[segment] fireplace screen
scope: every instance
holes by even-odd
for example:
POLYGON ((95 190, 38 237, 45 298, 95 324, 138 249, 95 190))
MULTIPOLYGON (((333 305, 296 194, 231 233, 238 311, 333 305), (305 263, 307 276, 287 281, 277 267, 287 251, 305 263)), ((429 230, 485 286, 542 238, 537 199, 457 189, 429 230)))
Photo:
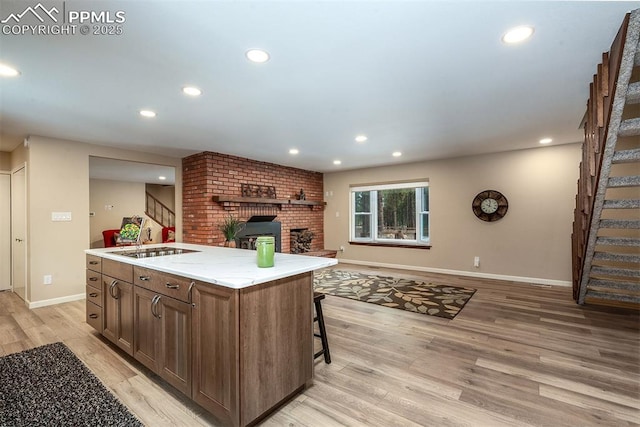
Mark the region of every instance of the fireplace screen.
POLYGON ((272 220, 276 217, 274 216, 252 216, 246 223, 243 229, 237 234, 235 239, 237 248, 255 250, 255 245, 257 237, 262 236, 274 236, 276 252, 281 252, 281 223, 272 220))

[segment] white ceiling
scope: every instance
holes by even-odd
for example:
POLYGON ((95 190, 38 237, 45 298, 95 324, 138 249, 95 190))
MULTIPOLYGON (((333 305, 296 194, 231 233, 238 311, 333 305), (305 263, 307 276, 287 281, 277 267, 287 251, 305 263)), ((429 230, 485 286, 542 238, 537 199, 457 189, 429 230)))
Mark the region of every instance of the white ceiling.
POLYGON ((89 174, 90 178, 95 179, 136 182, 165 185, 175 185, 175 168, 173 167, 143 163, 91 156, 89 159, 89 174), (159 178, 164 176, 164 180, 159 178))
MULTIPOLYGON (((603 53, 608 50, 626 12, 638 6, 638 2, 400 1, 199 1, 41 1, 47 8, 56 5, 61 10, 124 11, 123 35, 0 35, 0 61, 20 69, 20 77, 0 79, 0 150, 11 150, 28 135, 40 135, 128 148, 180 157, 207 150, 324 172, 370 166, 537 147, 540 137, 553 137, 555 145, 581 141, 580 124, 589 94, 589 84, 603 53), (505 30, 520 23, 536 26, 533 38, 518 46, 506 46, 499 40, 505 30), (266 64, 248 63, 243 54, 252 47, 265 48, 272 56, 266 64), (200 98, 187 98, 180 89, 190 83, 204 90, 200 98), (140 108, 151 108, 159 114, 152 120, 137 115, 140 108), (354 137, 362 132, 370 138, 365 144, 354 143, 354 137), (301 151, 296 157, 287 153, 293 146, 301 151), (402 157, 391 158, 392 151, 402 151, 402 157), (332 165, 334 159, 342 159, 342 166, 332 165)), ((1 0, 0 20, 38 2, 1 0)))

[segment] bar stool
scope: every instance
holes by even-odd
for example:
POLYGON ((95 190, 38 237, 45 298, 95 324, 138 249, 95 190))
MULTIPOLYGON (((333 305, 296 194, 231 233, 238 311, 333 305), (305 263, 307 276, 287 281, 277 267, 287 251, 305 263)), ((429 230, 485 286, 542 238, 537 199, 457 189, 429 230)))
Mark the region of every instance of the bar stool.
POLYGON ((322 343, 322 349, 314 354, 314 359, 324 354, 325 363, 330 364, 331 360, 326 332, 324 320, 322 311, 321 302, 325 297, 324 293, 314 292, 314 302, 316 314, 314 318, 314 322, 318 322, 319 333, 314 332, 314 336, 320 338, 322 343))

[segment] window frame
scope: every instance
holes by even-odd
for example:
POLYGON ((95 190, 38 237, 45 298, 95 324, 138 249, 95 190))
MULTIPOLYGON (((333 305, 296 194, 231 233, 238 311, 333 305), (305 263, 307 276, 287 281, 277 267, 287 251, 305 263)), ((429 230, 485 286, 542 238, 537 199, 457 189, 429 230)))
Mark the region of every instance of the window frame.
POLYGON ((430 216, 430 206, 427 206, 427 211, 423 210, 423 188, 429 187, 429 180, 370 185, 352 186, 350 189, 350 222, 349 227, 350 243, 359 244, 380 246, 425 247, 430 247, 430 229, 431 225, 430 216), (415 197, 415 215, 416 235, 415 239, 382 239, 378 238, 378 191, 401 189, 409 189, 414 189, 415 197), (356 237, 355 228, 357 215, 369 215, 369 237, 356 237), (361 192, 369 192, 369 212, 355 212, 356 206, 356 193, 361 192), (427 219, 427 237, 423 235, 424 226, 423 221, 426 214, 427 219))

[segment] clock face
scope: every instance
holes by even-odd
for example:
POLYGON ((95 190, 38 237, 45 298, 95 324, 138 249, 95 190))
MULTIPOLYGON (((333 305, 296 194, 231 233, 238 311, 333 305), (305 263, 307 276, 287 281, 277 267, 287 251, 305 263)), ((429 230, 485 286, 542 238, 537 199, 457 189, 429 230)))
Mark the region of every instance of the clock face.
POLYGON ((508 202, 505 196, 500 192, 493 190, 486 190, 477 194, 472 203, 472 210, 477 217, 483 221, 492 222, 499 220, 505 215, 508 209, 508 202))
POLYGON ((497 211, 498 207, 498 203, 495 199, 489 198, 487 198, 482 201, 480 206, 482 211, 487 214, 491 214, 497 211))

